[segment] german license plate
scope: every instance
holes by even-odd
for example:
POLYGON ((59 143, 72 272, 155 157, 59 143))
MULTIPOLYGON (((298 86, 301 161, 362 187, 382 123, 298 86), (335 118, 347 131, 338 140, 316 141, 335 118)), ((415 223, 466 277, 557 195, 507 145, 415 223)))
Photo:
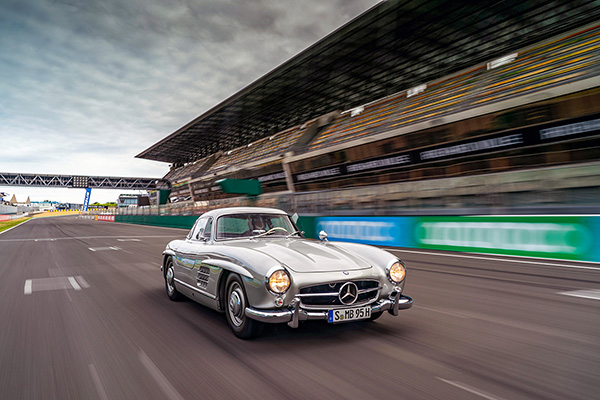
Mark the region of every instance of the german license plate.
POLYGON ((371 317, 371 306, 364 306, 366 307, 329 310, 328 313, 328 323, 335 323, 366 319, 371 317))

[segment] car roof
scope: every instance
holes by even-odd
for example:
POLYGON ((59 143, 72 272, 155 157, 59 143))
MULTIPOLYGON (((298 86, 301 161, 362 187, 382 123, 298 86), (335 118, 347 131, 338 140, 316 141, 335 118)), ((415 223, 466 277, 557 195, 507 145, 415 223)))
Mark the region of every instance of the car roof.
POLYGON ((273 208, 257 207, 229 207, 227 208, 215 209, 202 214, 203 218, 208 216, 213 217, 218 217, 223 215, 238 214, 273 214, 288 215, 285 211, 278 209, 273 208))

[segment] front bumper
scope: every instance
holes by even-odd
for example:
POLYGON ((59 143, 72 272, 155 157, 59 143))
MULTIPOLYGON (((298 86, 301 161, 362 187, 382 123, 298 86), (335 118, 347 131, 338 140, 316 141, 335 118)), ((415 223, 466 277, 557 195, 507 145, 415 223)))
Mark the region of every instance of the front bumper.
MULTIPOLYGON (((282 310, 267 310, 255 309, 248 306, 245 310, 245 315, 249 318, 262 322, 269 323, 286 323, 293 328, 298 327, 300 321, 313 320, 328 320, 328 310, 319 311, 305 310, 300 307, 300 300, 296 298, 292 303, 294 304, 288 309, 282 310)), ((387 311, 392 315, 397 316, 399 310, 403 310, 411 308, 413 304, 413 299, 398 292, 396 292, 387 299, 382 299, 372 304, 371 309, 372 313, 387 311)))

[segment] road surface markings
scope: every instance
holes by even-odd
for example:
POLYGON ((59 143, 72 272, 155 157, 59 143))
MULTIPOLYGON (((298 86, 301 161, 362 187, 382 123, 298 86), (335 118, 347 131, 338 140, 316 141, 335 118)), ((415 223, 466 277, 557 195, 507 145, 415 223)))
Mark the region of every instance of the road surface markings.
POLYGON ((25 281, 24 292, 25 295, 28 295, 32 293, 32 279, 31 281, 30 279, 25 281))
POLYGON ((81 276, 77 276, 76 279, 79 284, 84 288, 89 288, 90 286, 85 279, 81 276))
POLYGON ((152 376, 160 388, 169 400, 184 400, 174 387, 167 379, 158 368, 142 350, 140 350, 139 357, 141 361, 144 366, 152 376))
POLYGON ((139 242, 142 240, 138 239, 116 239, 120 242, 139 242))
POLYGON ((85 289, 91 286, 81 277, 74 278, 76 277, 68 276, 70 277, 55 277, 45 278, 29 279, 25 281, 24 290, 24 295, 29 295, 34 292, 56 290, 72 289, 78 291, 82 289, 82 285, 85 289))
MULTIPOLYGON (((115 236, 92 236, 70 237, 46 238, 30 238, 10 239, 6 239, 0 240, 0 242, 26 242, 44 240, 60 241, 67 240, 78 240, 101 239, 105 239, 126 238, 126 236, 121 236, 117 235, 115 236)), ((135 238, 169 238, 173 239, 183 237, 180 235, 175 236, 173 235, 148 235, 142 236, 136 235, 135 238)), ((17 226, 11 228, 0 233, 1 234, 6 232, 17 227, 17 226)), ((180 229, 178 228, 172 228, 175 229, 180 229)))
POLYGON ((36 242, 45 241, 56 241, 56 239, 52 238, 48 238, 44 239, 37 239, 33 240, 36 242))
POLYGON ((468 316, 463 314, 452 312, 447 311, 443 311, 438 309, 426 307, 419 305, 417 305, 416 308, 418 308, 423 309, 428 311, 432 311, 448 315, 460 318, 471 318, 468 316))
MULTIPOLYGON (((28 222, 32 220, 30 219, 27 220, 22 222, 17 225, 14 226, 3 231, 0 231, 0 235, 7 232, 12 230, 22 225, 23 224, 28 222)), ((23 240, 21 239, 16 239, 19 240, 23 240)))
POLYGON ((122 250, 118 247, 111 246, 109 247, 99 247, 95 248, 89 247, 88 249, 93 252, 100 251, 104 251, 111 250, 115 251, 122 250))
MULTIPOLYGON (((383 249, 392 252, 401 252, 419 254, 436 256, 466 258, 480 260, 502 262, 529 264, 567 268, 583 269, 590 270, 596 270, 600 271, 600 267, 595 267, 579 265, 558 264, 541 261, 531 261, 515 259, 512 258, 508 259, 476 256, 461 254, 435 253, 420 251, 416 251, 391 248, 385 248, 383 249)), ((505 254, 501 256, 508 257, 505 254)))
POLYGON ((583 298, 596 300, 600 300, 600 290, 596 289, 592 289, 590 290, 581 290, 565 292, 559 292, 559 294, 569 296, 583 298))
POLYGON ((104 387, 104 386, 101 381, 98 373, 94 365, 95 364, 89 364, 90 374, 91 372, 92 377, 100 398, 102 400, 109 400, 109 398, 104 387))
POLYGON ((438 377, 437 378, 437 379, 443 382, 461 389, 476 395, 489 400, 501 400, 500 398, 489 395, 483 392, 456 381, 451 381, 438 377))
POLYGON ((69 281, 74 290, 81 290, 81 287, 75 279, 74 277, 68 277, 68 281, 69 281))

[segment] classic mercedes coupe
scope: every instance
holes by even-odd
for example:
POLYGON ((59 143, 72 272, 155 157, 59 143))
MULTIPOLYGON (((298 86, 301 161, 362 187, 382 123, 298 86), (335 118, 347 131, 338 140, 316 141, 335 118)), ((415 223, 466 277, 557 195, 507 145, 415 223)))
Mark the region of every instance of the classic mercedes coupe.
POLYGON ((376 247, 360 244, 328 241, 326 232, 319 233, 320 240, 307 239, 297 227, 294 218, 279 209, 251 207, 219 209, 207 212, 200 216, 185 239, 170 242, 163 253, 162 267, 168 298, 176 301, 182 294, 199 303, 224 313, 233 333, 240 338, 250 338, 260 333, 264 323, 286 323, 295 329, 302 320, 321 320, 334 323, 377 319, 385 310, 396 317, 399 310, 411 308, 413 300, 403 294, 407 269, 402 261, 390 253, 376 247))

